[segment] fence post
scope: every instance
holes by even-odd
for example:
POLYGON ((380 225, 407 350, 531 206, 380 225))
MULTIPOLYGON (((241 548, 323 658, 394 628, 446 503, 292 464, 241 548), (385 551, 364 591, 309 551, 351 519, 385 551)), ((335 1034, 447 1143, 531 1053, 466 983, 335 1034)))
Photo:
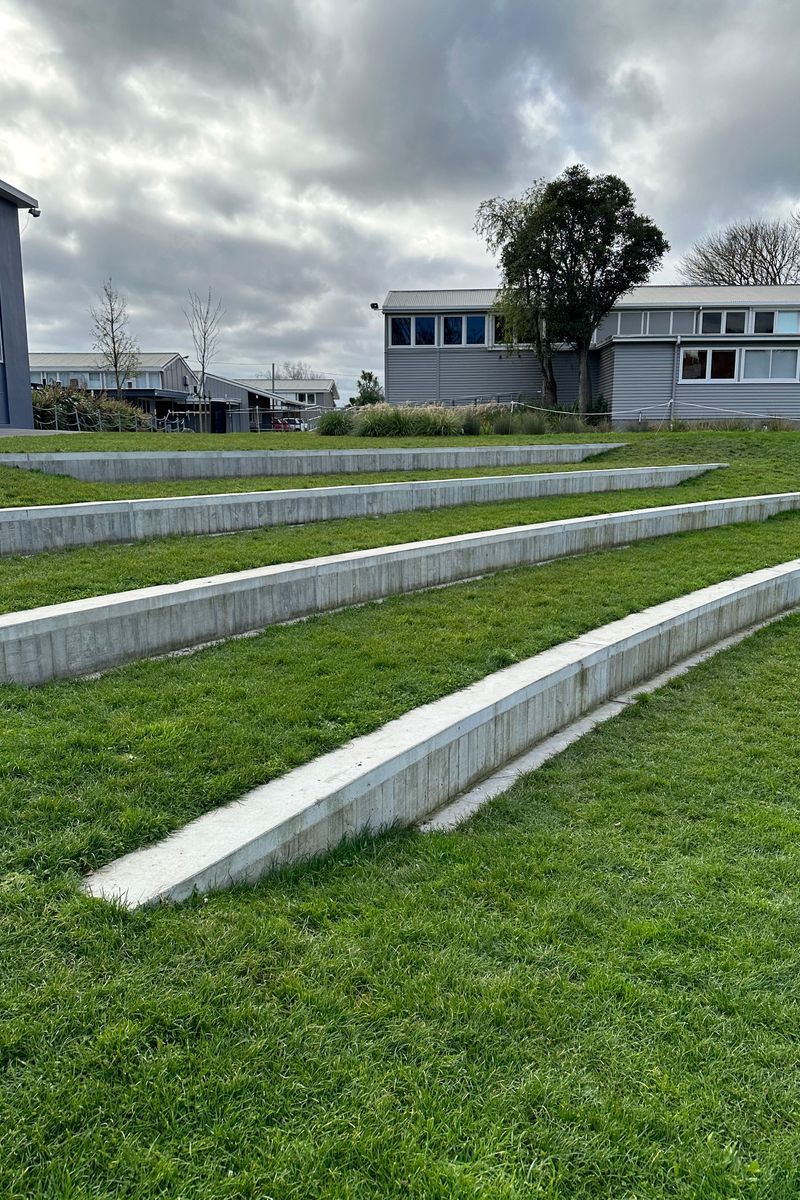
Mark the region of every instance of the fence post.
POLYGON ((54 403, 54 411, 55 431, 57 432, 59 431, 58 420, 58 410, 57 403, 54 403))

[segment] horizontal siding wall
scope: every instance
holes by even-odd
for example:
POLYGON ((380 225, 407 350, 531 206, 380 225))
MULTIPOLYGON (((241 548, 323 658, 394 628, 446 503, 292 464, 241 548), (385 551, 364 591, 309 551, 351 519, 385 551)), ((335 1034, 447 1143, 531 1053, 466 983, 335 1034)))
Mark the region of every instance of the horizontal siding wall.
POLYGON ((617 343, 608 349, 613 355, 613 385, 611 395, 605 397, 611 401, 611 415, 613 421, 661 420, 668 416, 670 400, 672 396, 675 355, 674 344, 638 344, 624 345, 617 343))
POLYGON ((614 353, 612 347, 606 347, 599 353, 598 388, 598 396, 602 396, 609 407, 612 401, 614 377, 614 353))
POLYGON ((673 419, 688 420, 734 420, 738 418, 748 420, 786 419, 800 422, 800 384, 745 383, 721 384, 709 382, 705 384, 677 384, 673 419))
MULTIPOLYGON (((541 395, 542 375, 535 353, 527 350, 517 352, 464 347, 459 349, 441 349, 387 350, 385 356, 385 387, 387 399, 393 404, 450 401, 512 393, 534 396, 541 395)), ((560 407, 570 407, 577 399, 577 362, 573 352, 560 352, 554 357, 560 407)))

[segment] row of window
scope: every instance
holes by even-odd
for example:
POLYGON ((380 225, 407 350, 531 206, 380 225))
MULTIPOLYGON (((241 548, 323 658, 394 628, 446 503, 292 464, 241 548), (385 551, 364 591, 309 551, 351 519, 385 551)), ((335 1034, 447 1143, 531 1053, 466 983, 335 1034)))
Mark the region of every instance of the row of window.
POLYGON ((687 310, 623 310, 608 314, 597 329, 596 338, 598 342, 613 336, 655 336, 701 334, 707 336, 756 334, 797 334, 800 330, 800 313, 796 310, 770 310, 750 312, 744 309, 720 310, 696 311, 687 310))
MULTIPOLYGON (((469 314, 465 315, 434 315, 392 316, 389 322, 389 337, 391 347, 486 345, 488 320, 486 314, 469 314)), ((502 340, 499 317, 494 319, 496 342, 502 340)))
POLYGON ((753 348, 723 349, 710 347, 685 349, 682 354, 681 381, 700 382, 713 380, 726 381, 768 382, 796 382, 798 378, 798 350, 793 348, 757 349, 753 348))
MULTIPOLYGON (((800 333, 800 310, 785 310, 749 311, 742 309, 722 310, 622 310, 608 314, 596 331, 595 341, 600 342, 609 337, 621 336, 764 335, 778 334, 789 335, 800 333)), ((504 340, 502 317, 482 314, 462 315, 430 315, 390 316, 389 321, 389 346, 394 347, 479 346, 490 344, 501 345, 504 340)))
MULTIPOLYGON (((66 386, 77 383, 81 387, 91 390, 116 389, 116 382, 114 374, 109 372, 51 371, 30 371, 31 384, 57 383, 66 386)), ((133 378, 126 380, 124 386, 129 389, 157 389, 162 386, 160 372, 140 372, 133 378)))

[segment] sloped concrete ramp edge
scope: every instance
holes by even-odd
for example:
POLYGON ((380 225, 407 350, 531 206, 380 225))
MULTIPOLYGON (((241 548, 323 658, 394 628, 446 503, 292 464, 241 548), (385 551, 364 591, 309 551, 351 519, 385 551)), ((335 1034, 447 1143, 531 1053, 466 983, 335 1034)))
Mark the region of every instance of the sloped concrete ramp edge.
POLYGON ((102 482, 137 482, 199 478, 300 475, 481 467, 509 467, 536 464, 574 463, 626 446, 624 442, 583 444, 577 443, 380 449, 373 448, 332 450, 170 451, 22 453, 0 453, 0 466, 16 467, 53 474, 66 474, 85 481, 102 482))
POLYGON ((31 686, 56 678, 75 678, 136 660, 203 646, 323 612, 444 585, 565 556, 618 547, 628 543, 681 532, 699 531, 738 522, 763 520, 783 512, 800 509, 800 492, 781 495, 701 502, 535 524, 360 551, 89 598, 0 616, 0 682, 16 682, 31 686))
POLYGON ((619 620, 494 674, 450 696, 417 709, 354 741, 246 794, 242 799, 202 816, 153 847, 134 852, 85 877, 83 887, 87 894, 134 908, 162 901, 179 901, 193 894, 254 881, 275 867, 322 854, 350 834, 415 823, 528 748, 618 694, 738 631, 800 606, 800 559, 702 589, 619 620))
POLYGON ((0 509, 0 555, 27 554, 105 543, 121 543, 160 537, 230 533, 253 528, 382 515, 467 504, 490 503, 627 489, 672 486, 727 464, 688 464, 680 465, 559 472, 275 490, 263 492, 234 493, 7 508, 0 509))

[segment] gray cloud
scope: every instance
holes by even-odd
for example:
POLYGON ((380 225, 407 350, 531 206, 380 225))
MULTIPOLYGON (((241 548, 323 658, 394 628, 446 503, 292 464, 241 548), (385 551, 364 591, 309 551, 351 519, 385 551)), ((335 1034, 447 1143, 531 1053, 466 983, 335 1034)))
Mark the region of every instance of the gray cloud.
POLYGON ((756 7, 729 0, 710 6, 679 0, 666 8, 655 0, 436 0, 228 0, 224 6, 205 0, 6 0, 0 15, 0 150, 3 176, 39 196, 45 214, 23 234, 31 344, 36 349, 82 348, 88 341, 88 308, 99 282, 110 274, 128 297, 139 340, 144 348, 188 348, 182 309, 187 288, 213 286, 230 314, 220 357, 232 370, 297 357, 336 374, 346 392, 361 367, 382 368, 381 324, 367 306, 391 287, 493 283, 495 270, 470 229, 476 204, 487 195, 510 194, 580 158, 594 170, 616 170, 631 183, 642 207, 661 223, 677 252, 714 222, 789 205, 800 197, 800 129, 795 120, 800 9, 788 0, 764 0, 756 7))

